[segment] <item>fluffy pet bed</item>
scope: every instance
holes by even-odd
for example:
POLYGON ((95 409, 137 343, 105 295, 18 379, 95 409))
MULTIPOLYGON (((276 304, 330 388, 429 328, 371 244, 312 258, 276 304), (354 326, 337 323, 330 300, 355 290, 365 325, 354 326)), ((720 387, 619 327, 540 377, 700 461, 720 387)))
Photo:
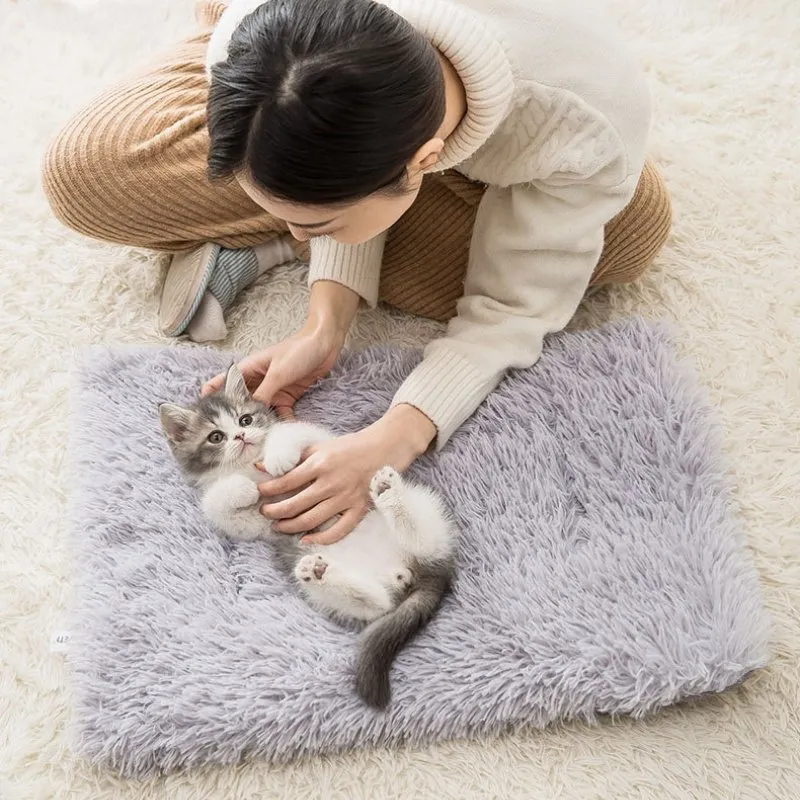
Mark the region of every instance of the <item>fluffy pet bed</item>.
MULTIPOLYGON (((70 444, 75 485, 73 532, 77 584, 69 652, 79 752, 92 761, 131 776, 252 756, 277 761, 357 747, 491 735, 510 728, 613 713, 640 716, 685 698, 724 690, 767 661, 767 626, 754 573, 729 498, 715 423, 687 371, 676 363, 666 331, 631 319, 602 329, 551 337, 537 367, 510 375, 440 453, 420 460, 411 473, 444 492, 462 532, 457 586, 430 625, 400 656, 393 671, 393 701, 387 714, 364 707, 351 690, 356 637, 308 609, 267 557, 263 543, 238 544, 221 539, 204 521, 192 491, 184 485, 160 435, 157 403, 191 400, 203 380, 230 364, 232 356, 202 349, 92 350, 80 373, 70 444)), ((344 356, 335 371, 299 405, 299 416, 348 432, 376 419, 420 356, 417 352, 380 348, 344 356)))

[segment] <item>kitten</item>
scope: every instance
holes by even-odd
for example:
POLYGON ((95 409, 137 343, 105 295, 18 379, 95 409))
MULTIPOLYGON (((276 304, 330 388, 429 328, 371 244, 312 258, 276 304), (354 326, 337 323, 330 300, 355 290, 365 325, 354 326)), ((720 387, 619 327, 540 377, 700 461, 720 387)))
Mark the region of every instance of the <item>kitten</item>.
POLYGON ((348 536, 332 545, 299 545, 299 537, 273 532, 269 521, 258 511, 262 502, 256 484, 289 472, 299 463, 305 448, 334 437, 325 428, 300 422, 279 422, 274 413, 252 398, 236 364, 229 369, 223 391, 202 399, 188 408, 166 403, 160 406, 161 423, 174 456, 190 484, 200 490, 204 512, 223 533, 238 540, 266 539, 274 548, 280 563, 294 578, 303 596, 312 606, 340 622, 365 624, 356 668, 356 692, 371 706, 384 709, 390 698, 389 674, 394 658, 407 641, 429 620, 450 586, 454 575, 455 528, 441 501, 432 491, 406 481, 391 467, 381 468, 371 480, 370 492, 374 507, 348 536), (254 468, 256 461, 262 461, 268 476, 254 468))

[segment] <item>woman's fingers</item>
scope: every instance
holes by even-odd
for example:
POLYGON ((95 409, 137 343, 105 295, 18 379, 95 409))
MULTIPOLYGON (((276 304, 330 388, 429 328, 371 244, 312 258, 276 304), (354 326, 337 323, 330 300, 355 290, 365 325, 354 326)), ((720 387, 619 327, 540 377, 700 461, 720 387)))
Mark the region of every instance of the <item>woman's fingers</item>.
POLYGON ((226 375, 223 373, 215 376, 204 384, 201 390, 201 396, 204 397, 209 395, 218 391, 223 387, 226 375))
POLYGON ((362 508, 352 508, 345 512, 339 520, 330 528, 321 532, 304 536, 301 540, 301 544, 321 544, 325 545, 332 544, 340 540, 349 534, 356 526, 363 517, 366 512, 366 507, 362 508))
POLYGON ((312 509, 293 518, 284 520, 274 525, 273 529, 280 533, 293 534, 306 532, 314 529, 334 518, 342 510, 335 500, 331 498, 318 504, 312 509))
POLYGON ((262 381, 252 394, 253 398, 257 401, 268 407, 272 404, 273 396, 283 387, 281 377, 268 367, 262 381))
POLYGON ((294 410, 294 402, 292 398, 288 398, 288 400, 283 400, 279 401, 276 399, 273 405, 275 412, 280 419, 284 421, 292 421, 295 419, 294 410))
POLYGON ((315 465, 307 460, 305 460, 285 475, 281 477, 259 484, 258 489, 262 496, 267 497, 271 497, 296 491, 304 487, 313 482, 316 477, 315 471, 316 471, 315 465))
POLYGON ((310 510, 320 503, 329 499, 330 495, 312 484, 303 491, 287 499, 274 503, 266 503, 261 506, 261 514, 275 520, 284 520, 294 518, 310 510))
MULTIPOLYGON (((271 357, 270 350, 265 350, 251 355, 242 360, 238 365, 246 384, 251 390, 261 382, 270 363, 271 357)), ((200 396, 206 396, 222 389, 226 383, 227 371, 217 375, 203 385, 200 396)))

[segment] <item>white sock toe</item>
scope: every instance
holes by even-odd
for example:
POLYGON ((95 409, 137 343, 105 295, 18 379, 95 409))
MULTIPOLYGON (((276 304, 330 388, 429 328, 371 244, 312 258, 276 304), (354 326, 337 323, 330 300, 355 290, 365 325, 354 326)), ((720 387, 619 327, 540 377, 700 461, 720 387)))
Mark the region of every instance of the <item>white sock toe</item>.
POLYGON ((222 307, 218 301, 210 292, 206 291, 187 329, 188 336, 192 341, 200 343, 225 339, 228 332, 222 307))
POLYGON ((254 247, 253 250, 258 261, 258 274, 260 275, 272 268, 281 264, 294 260, 294 252, 290 243, 292 237, 284 236, 254 247))

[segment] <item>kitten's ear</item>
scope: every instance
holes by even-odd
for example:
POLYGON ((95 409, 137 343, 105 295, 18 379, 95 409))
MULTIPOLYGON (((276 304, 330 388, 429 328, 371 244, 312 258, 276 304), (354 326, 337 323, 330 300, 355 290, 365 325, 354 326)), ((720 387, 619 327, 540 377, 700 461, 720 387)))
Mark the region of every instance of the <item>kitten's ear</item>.
POLYGON ((193 410, 169 403, 161 403, 159 407, 160 420, 165 434, 170 442, 177 443, 184 441, 189 430, 196 421, 197 415, 193 410))
POLYGON ((234 363, 229 369, 226 376, 225 393, 229 400, 240 404, 249 402, 252 398, 247 388, 243 377, 238 365, 234 363))

